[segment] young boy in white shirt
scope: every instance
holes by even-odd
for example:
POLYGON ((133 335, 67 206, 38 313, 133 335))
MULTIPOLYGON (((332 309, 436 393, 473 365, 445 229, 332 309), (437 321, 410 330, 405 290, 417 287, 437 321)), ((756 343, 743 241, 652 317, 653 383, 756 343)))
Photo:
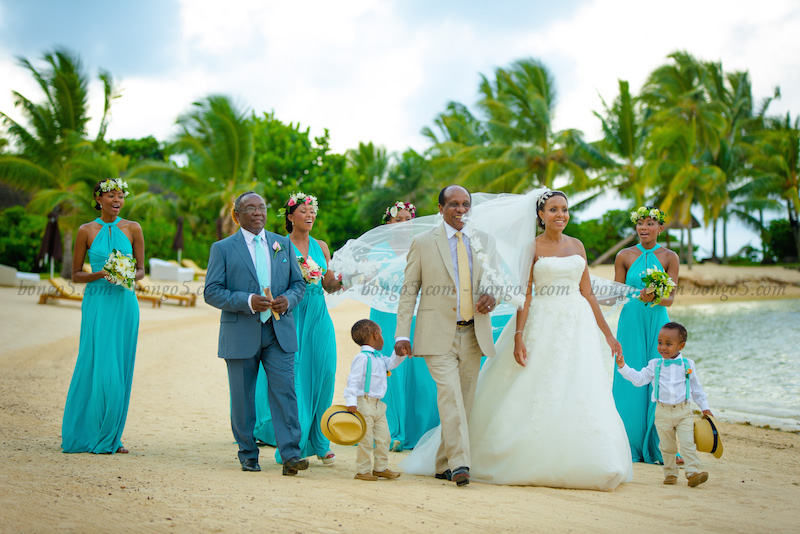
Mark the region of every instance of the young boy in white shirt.
POLYGON ((695 364, 692 360, 681 356, 680 352, 684 347, 688 336, 686 328, 679 323, 669 322, 661 328, 658 338, 658 351, 662 358, 651 359, 642 371, 636 371, 626 365, 622 354, 617 355, 616 361, 620 375, 638 387, 654 382, 652 400, 656 402, 655 425, 660 441, 659 447, 664 461, 664 484, 671 485, 676 484, 679 471, 676 461, 677 446, 676 437, 680 443, 680 454, 683 459, 688 486, 695 487, 708 480, 708 473, 700 470, 700 464, 694 439, 694 423, 693 412, 690 405, 690 398, 699 406, 704 415, 712 416, 705 394, 698 379, 695 364))
POLYGON ((384 341, 380 327, 375 321, 364 319, 355 323, 351 330, 351 336, 355 343, 361 346, 361 350, 353 360, 344 395, 348 411, 352 413, 358 411, 365 419, 367 426, 366 434, 358 444, 356 480, 375 481, 379 478, 396 479, 402 473, 388 470, 388 455, 391 436, 386 418, 386 404, 381 401, 387 391, 387 378, 389 371, 400 365, 406 357, 397 355, 393 352, 390 358, 376 352, 383 348, 384 341), (374 467, 370 456, 374 449, 374 467))

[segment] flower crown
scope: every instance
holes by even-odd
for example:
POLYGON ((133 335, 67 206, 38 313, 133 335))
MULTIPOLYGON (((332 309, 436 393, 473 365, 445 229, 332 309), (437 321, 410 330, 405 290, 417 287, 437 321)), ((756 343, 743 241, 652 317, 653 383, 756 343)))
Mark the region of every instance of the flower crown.
POLYGON ((101 182, 99 187, 101 192, 109 192, 115 190, 119 190, 123 192, 126 198, 130 193, 128 189, 128 184, 120 178, 116 178, 114 179, 108 179, 101 182))
POLYGON ((317 213, 319 210, 317 197, 300 192, 292 192, 292 193, 286 203, 286 205, 278 210, 278 217, 285 217, 287 213, 287 208, 300 204, 305 204, 310 206, 317 213))
POLYGON ((645 206, 642 206, 637 209, 630 212, 630 219, 635 225, 640 219, 651 218, 664 225, 665 220, 665 215, 659 208, 649 208, 645 206))
POLYGON ((397 201, 391 206, 386 209, 382 219, 383 223, 385 223, 391 218, 396 217, 399 210, 406 209, 410 213, 412 218, 415 218, 416 214, 416 207, 412 203, 408 202, 397 201))

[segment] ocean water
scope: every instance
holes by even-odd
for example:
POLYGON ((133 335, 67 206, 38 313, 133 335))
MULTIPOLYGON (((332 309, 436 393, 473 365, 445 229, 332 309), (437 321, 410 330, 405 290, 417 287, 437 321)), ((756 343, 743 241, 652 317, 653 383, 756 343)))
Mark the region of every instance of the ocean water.
MULTIPOLYGON (((800 430, 800 299, 784 299, 703 304, 671 307, 669 311, 670 319, 684 325, 688 331, 688 339, 683 354, 696 362, 699 379, 707 395, 712 412, 721 420, 743 422, 787 430, 800 430)), ((612 331, 616 332, 617 314, 609 319, 612 331)))

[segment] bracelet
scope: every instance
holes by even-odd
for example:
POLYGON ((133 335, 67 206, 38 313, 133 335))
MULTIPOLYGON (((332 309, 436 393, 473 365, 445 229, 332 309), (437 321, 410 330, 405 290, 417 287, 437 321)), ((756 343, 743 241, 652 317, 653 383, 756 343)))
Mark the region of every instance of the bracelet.
POLYGON ((516 330, 515 335, 517 334, 521 334, 524 332, 520 330, 521 331, 517 331, 516 330))

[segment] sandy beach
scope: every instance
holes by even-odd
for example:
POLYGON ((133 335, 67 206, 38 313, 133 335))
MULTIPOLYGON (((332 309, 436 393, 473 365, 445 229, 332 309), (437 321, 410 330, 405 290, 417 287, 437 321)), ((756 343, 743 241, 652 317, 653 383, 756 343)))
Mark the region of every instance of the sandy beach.
MULTIPOLYGON (((800 521, 800 438, 799 434, 721 422, 725 453, 720 459, 700 454, 711 479, 697 489, 688 488, 682 478, 678 486, 663 486, 661 466, 634 464, 634 480, 609 493, 534 487, 500 487, 475 483, 465 488, 430 478, 405 475, 394 481, 365 482, 353 480, 356 447, 331 446, 338 458, 331 468, 312 458, 310 469, 295 477, 282 477, 279 465, 272 463, 273 448, 262 449, 260 474, 241 472, 230 428, 227 378, 224 361, 216 357, 219 313, 199 299, 195 308, 166 303, 156 309, 143 302, 133 391, 123 440, 130 455, 62 454, 60 448, 61 416, 78 348, 81 315, 79 303, 60 301, 40 306, 37 295, 0 287, 0 496, 0 532, 511 532, 578 531, 602 532, 687 530, 698 532, 797 532, 800 521)), ((800 298, 800 272, 781 268, 699 265, 689 271, 683 266, 681 304, 721 301, 722 293, 701 288, 727 288, 729 299, 777 297, 800 298)), ((366 306, 349 301, 332 309, 339 354, 334 402, 340 402, 355 346, 348 335, 351 324, 369 314, 366 306)), ((592 269, 596 275, 613 279, 613 267, 592 269)), ((406 453, 392 453, 389 466, 395 468, 406 453)), ((197 292, 202 283, 189 284, 197 292)))

